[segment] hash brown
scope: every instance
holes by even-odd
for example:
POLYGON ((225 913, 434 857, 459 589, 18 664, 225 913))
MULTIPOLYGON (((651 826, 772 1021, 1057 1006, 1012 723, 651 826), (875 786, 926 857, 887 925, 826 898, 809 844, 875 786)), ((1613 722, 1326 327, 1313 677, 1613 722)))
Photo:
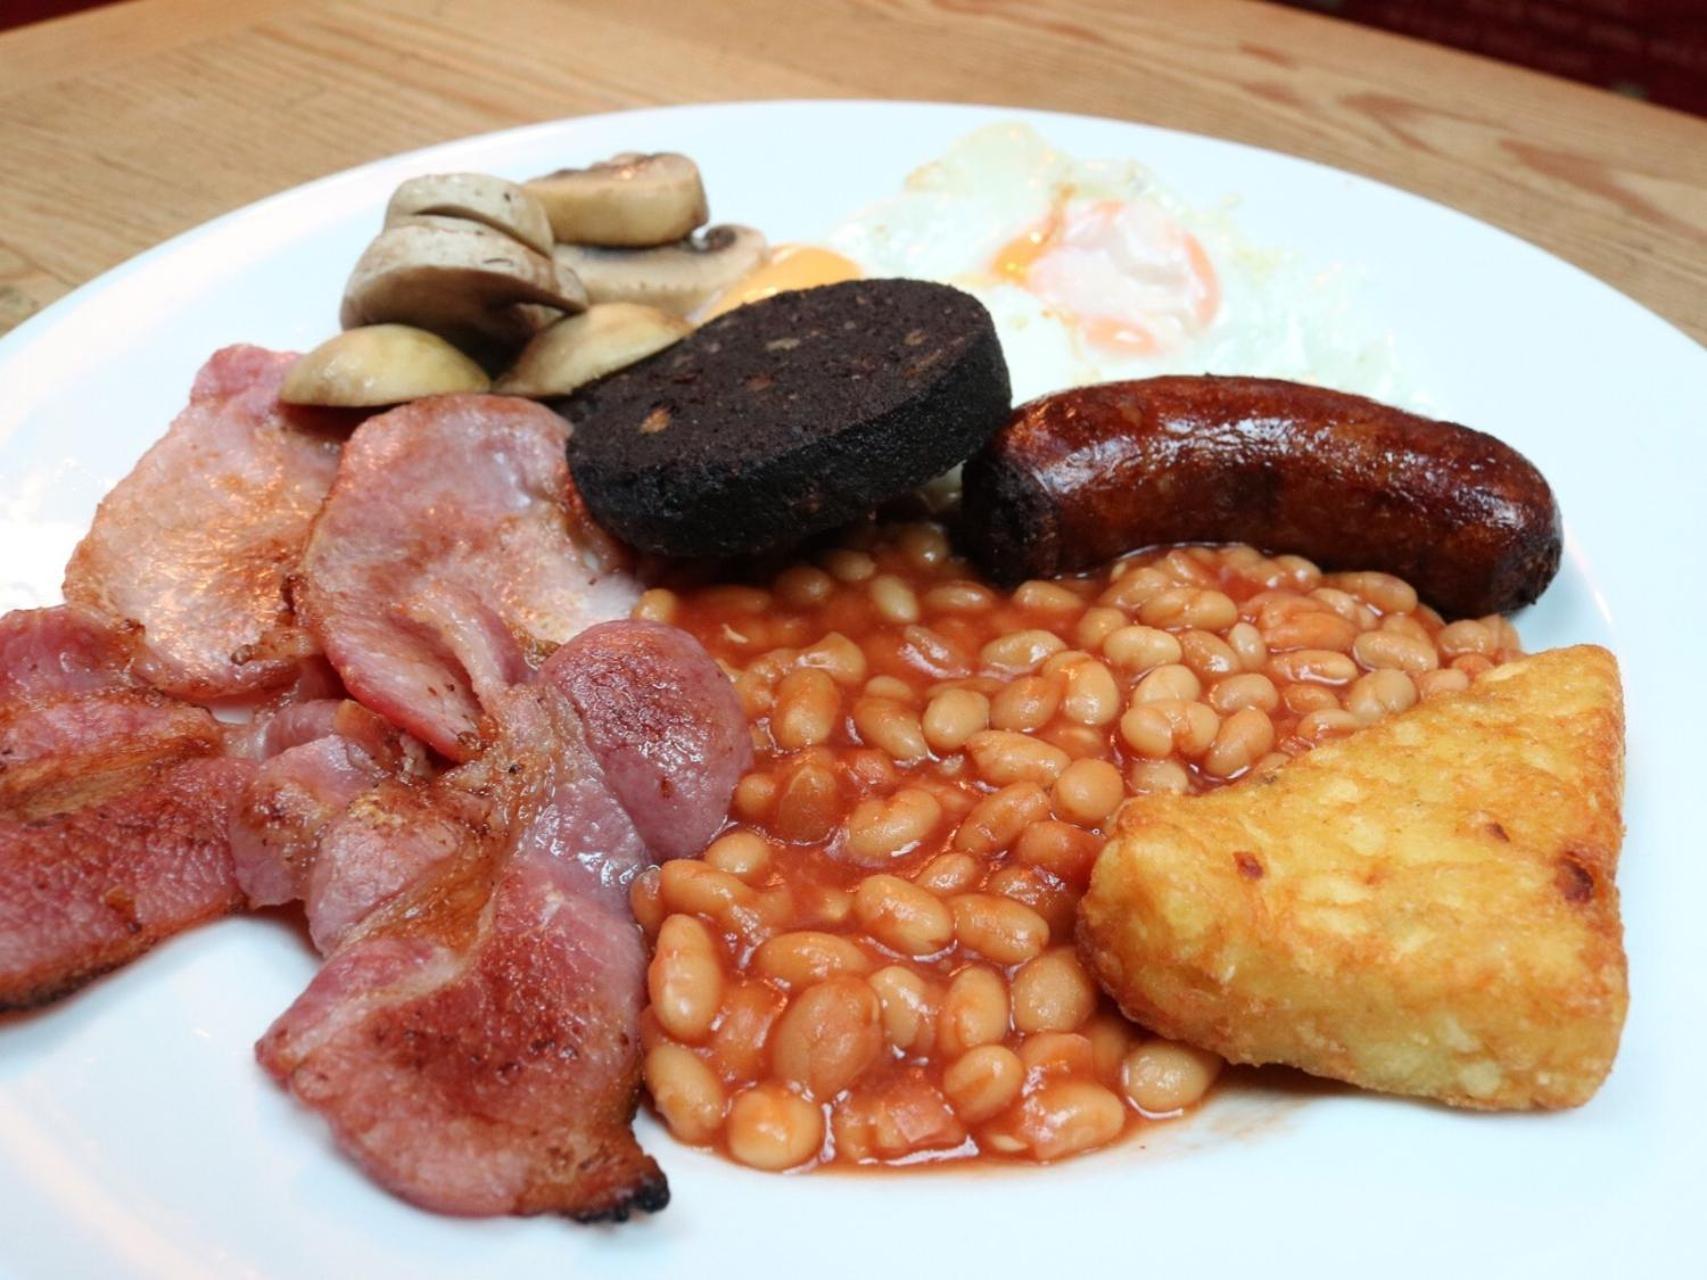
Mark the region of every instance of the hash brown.
POLYGON ((1080 948, 1125 1013, 1160 1033, 1247 1063, 1283 1063, 1373 1089, 1484 1109, 1560 1108, 1587 1102, 1611 1069, 1626 1010, 1626 967, 1615 875, 1622 834, 1623 711, 1616 661, 1602 648, 1581 645, 1521 659, 1488 672, 1462 693, 1447 695, 1294 760, 1276 772, 1201 797, 1151 797, 1128 804, 1080 907, 1080 948))

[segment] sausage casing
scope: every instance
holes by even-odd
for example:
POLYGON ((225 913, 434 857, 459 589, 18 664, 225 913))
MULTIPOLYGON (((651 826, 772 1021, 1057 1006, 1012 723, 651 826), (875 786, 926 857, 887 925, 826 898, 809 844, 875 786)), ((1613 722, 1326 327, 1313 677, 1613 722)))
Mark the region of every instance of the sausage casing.
POLYGON ((962 537, 986 574, 1003 583, 1081 570, 1144 546, 1185 542, 1246 542, 1273 553, 1303 554, 1327 569, 1379 570, 1401 576, 1448 618, 1512 611, 1537 599, 1560 568, 1562 528, 1553 492, 1539 471, 1517 451, 1482 432, 1408 413, 1365 398, 1288 381, 1242 377, 1172 376, 1076 388, 1028 402, 964 469, 962 537))

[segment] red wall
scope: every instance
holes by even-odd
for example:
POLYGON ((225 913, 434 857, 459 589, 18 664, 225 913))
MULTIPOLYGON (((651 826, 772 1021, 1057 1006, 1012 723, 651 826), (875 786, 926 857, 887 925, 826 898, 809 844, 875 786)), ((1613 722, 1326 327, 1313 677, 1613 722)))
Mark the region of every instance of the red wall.
POLYGON ((1707 0, 1278 0, 1493 57, 1707 116, 1707 0))

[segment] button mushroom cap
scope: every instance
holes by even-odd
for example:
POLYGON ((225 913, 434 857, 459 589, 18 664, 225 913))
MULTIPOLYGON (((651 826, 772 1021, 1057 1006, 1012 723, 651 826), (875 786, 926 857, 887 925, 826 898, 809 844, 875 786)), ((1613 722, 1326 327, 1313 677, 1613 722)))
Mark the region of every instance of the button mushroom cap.
POLYGON ((584 310, 588 300, 579 280, 550 258, 487 226, 455 217, 420 215, 407 217, 381 232, 358 259, 346 286, 340 321, 345 328, 388 322, 408 324, 436 333, 462 349, 478 355, 491 350, 515 350, 537 329, 537 314, 523 309, 523 304, 537 304, 564 312, 584 310))
POLYGON ((528 181, 524 188, 543 205, 556 239, 561 242, 620 247, 651 247, 681 240, 708 220, 708 204, 697 165, 689 157, 675 153, 642 154, 624 153, 584 169, 566 169, 528 181))
POLYGON ((679 315, 686 315, 760 265, 768 248, 762 233, 742 225, 713 226, 696 237, 649 249, 624 250, 593 246, 558 244, 553 254, 560 267, 578 276, 593 303, 636 302, 679 315))
POLYGON ((475 173, 424 175, 407 180, 396 189, 386 209, 385 226, 390 227, 419 215, 441 215, 477 222, 502 233, 543 254, 550 254, 554 236, 542 205, 519 185, 490 175, 475 173))
POLYGON ((651 307, 629 303, 595 305, 582 314, 564 318, 535 335, 509 371, 499 378, 494 389, 501 393, 537 398, 565 395, 590 382, 635 363, 670 346, 692 331, 693 326, 683 319, 651 307))
POLYGON ((436 334, 401 324, 381 324, 345 330, 296 360, 285 373, 279 397, 286 404, 346 407, 375 407, 402 403, 429 395, 490 390, 490 381, 479 365, 436 334))

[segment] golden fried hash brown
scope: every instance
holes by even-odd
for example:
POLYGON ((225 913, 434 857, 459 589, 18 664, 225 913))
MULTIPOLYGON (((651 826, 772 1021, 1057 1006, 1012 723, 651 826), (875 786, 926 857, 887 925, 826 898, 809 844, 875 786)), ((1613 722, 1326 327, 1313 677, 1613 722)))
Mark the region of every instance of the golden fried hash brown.
POLYGON ((1603 648, 1583 646, 1552 651, 1495 668, 1462 693, 1447 695, 1304 756, 1269 775, 1199 797, 1152 797, 1129 803, 1080 908, 1081 950, 1128 1015, 1159 1032, 1247 1063, 1283 1063, 1366 1087, 1483 1109, 1579 1106, 1593 1095, 1613 1064, 1626 1008, 1626 973, 1615 874, 1621 836, 1623 717, 1617 663, 1603 648))

